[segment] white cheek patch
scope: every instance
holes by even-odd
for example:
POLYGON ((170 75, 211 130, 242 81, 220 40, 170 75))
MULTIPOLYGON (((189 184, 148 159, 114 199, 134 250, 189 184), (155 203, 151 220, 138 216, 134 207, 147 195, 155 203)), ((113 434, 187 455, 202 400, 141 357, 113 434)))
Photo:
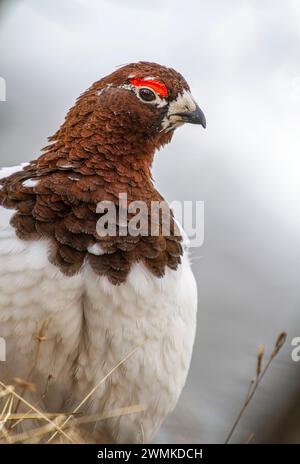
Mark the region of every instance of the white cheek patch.
POLYGON ((161 97, 157 96, 156 100, 152 101, 154 102, 148 102, 154 104, 156 107, 161 108, 167 105, 168 103, 166 99, 161 97))
POLYGON ((196 110, 196 104, 191 94, 186 90, 184 90, 183 93, 179 94, 176 99, 170 103, 169 108, 167 115, 170 116, 183 112, 192 112, 196 110))
POLYGON ((169 107, 167 114, 163 120, 161 126, 163 131, 167 132, 177 127, 182 126, 183 122, 180 116, 177 116, 178 113, 187 112, 192 112, 196 110, 196 104, 190 92, 185 89, 182 93, 177 96, 176 100, 170 102, 169 107))
POLYGON ((162 122, 161 127, 161 132, 168 132, 181 126, 183 123, 182 119, 178 116, 176 116, 172 117, 172 120, 167 116, 166 115, 162 122))

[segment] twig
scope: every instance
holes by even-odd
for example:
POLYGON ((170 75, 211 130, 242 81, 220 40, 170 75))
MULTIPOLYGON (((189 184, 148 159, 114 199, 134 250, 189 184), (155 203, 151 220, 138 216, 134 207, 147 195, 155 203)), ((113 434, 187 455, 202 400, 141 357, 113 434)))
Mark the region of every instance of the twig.
MULTIPOLYGON (((25 392, 27 388, 27 386, 30 386, 30 390, 32 391, 32 383, 30 383, 30 380, 36 368, 38 362, 39 354, 40 356, 41 343, 47 340, 45 333, 47 329, 51 319, 47 319, 43 321, 43 322, 37 333, 34 337, 35 341, 36 341, 36 345, 33 363, 30 369, 26 379, 23 383, 22 388, 23 388, 20 394, 21 397, 23 397, 25 392)), ((20 404, 20 400, 18 400, 15 407, 14 412, 16 414, 19 408, 20 404)), ((16 379, 19 384, 21 379, 16 379)), ((11 423, 10 427, 12 427, 13 423, 11 423)))
POLYGON ((7 441, 9 443, 11 443, 11 440, 5 428, 5 425, 8 418, 11 413, 13 405, 13 397, 14 396, 10 395, 1 413, 0 430, 7 441), (6 409, 8 409, 7 414, 6 411, 6 409), (4 414, 5 412, 6 414, 4 417, 4 414))
POLYGON ((106 413, 80 417, 80 418, 76 419, 76 424, 80 425, 83 424, 87 424, 95 422, 101 421, 112 418, 124 416, 138 413, 143 412, 146 410, 145 406, 141 405, 135 405, 124 408, 122 408, 106 412, 106 413))
POLYGON ((253 440, 255 436, 255 434, 253 433, 251 433, 245 442, 245 444, 250 444, 253 440))
MULTIPOLYGON (((86 424, 103 420, 116 417, 119 417, 144 411, 146 409, 139 405, 134 405, 128 407, 109 411, 101 415, 93 415, 80 418, 81 419, 76 420, 76 425, 86 424)), ((9 439, 11 443, 17 443, 24 442, 28 440, 32 441, 33 437, 36 441, 36 439, 52 432, 53 432, 53 427, 51 424, 47 424, 38 428, 12 435, 9 439)), ((49 417, 57 417, 62 416, 66 417, 66 414, 58 414, 52 413, 46 415, 49 417)), ((39 419, 38 415, 31 415, 30 419, 39 419)), ((7 420, 11 420, 9 416, 7 420)))
POLYGON ((281 332, 278 336, 274 347, 269 359, 266 364, 262 370, 262 363, 264 355, 264 348, 260 347, 258 351, 257 357, 256 376, 255 380, 251 380, 249 389, 246 398, 240 411, 226 439, 225 444, 228 444, 240 421, 240 420, 253 397, 258 387, 265 375, 273 360, 276 356, 284 344, 286 340, 287 335, 285 332, 281 332))
MULTIPOLYGON (((28 412, 24 414, 18 413, 16 414, 12 413, 7 417, 7 421, 24 420, 44 420, 44 417, 41 417, 41 415, 36 413, 30 412, 28 412)), ((45 413, 45 414, 48 418, 53 419, 60 417, 65 417, 69 414, 65 413, 45 413)))
MULTIPOLYGON (((19 419, 15 419, 17 420, 10 426, 10 430, 14 429, 17 426, 24 420, 28 418, 28 414, 29 416, 32 412, 32 409, 29 409, 26 413, 22 414, 19 419)), ((44 392, 41 398, 44 400, 47 394, 49 384, 53 377, 51 374, 49 374, 47 380, 45 387, 44 392)), ((39 401, 35 403, 36 408, 39 404, 39 401)), ((55 414, 56 417, 59 414, 55 414)))
POLYGON ((52 433, 54 428, 56 424, 53 425, 49 423, 45 425, 38 428, 12 435, 9 437, 11 443, 20 443, 29 440, 32 442, 33 439, 35 439, 35 443, 37 442, 37 438, 41 437, 46 434, 52 433))

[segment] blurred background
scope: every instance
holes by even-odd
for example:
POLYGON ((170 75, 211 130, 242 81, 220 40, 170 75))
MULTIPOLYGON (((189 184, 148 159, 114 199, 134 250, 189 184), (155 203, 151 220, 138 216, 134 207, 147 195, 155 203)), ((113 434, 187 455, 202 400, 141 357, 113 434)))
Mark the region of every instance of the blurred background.
POLYGON ((300 364, 291 360, 291 339, 300 335, 300 181, 300 2, 296 0, 185 0, 154 0, 142 2, 138 0, 53 0, 46 2, 35 0, 2 0, 0 7, 0 76, 5 79, 7 88, 6 101, 0 103, 0 166, 8 166, 37 157, 41 148, 47 144, 47 137, 57 129, 75 98, 93 82, 114 70, 117 65, 140 60, 155 61, 175 68, 185 76, 197 101, 206 114, 208 124, 206 132, 197 126, 186 126, 178 130, 171 144, 156 156, 154 172, 157 187, 168 200, 203 200, 205 204, 205 241, 203 247, 191 250, 199 291, 199 314, 197 339, 189 378, 177 410, 169 417, 157 438, 157 442, 178 443, 223 443, 244 399, 250 379, 255 373, 257 347, 264 343, 268 356, 279 332, 285 330, 288 334, 286 345, 275 360, 232 438, 233 443, 243 443, 254 433, 253 442, 300 442, 300 364))

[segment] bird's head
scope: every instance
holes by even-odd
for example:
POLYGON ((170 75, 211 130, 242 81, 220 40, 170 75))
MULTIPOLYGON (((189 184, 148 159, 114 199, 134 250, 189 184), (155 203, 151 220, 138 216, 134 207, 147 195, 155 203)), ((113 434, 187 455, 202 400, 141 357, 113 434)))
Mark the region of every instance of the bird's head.
POLYGON ((121 67, 111 74, 98 81, 80 97, 76 105, 70 112, 65 125, 71 127, 73 134, 76 127, 80 128, 81 134, 88 139, 92 132, 96 133, 99 141, 103 137, 103 144, 107 147, 111 142, 117 147, 119 155, 124 150, 133 153, 150 143, 154 149, 159 147, 170 141, 175 129, 185 123, 200 124, 205 128, 206 124, 205 116, 192 96, 188 85, 183 76, 173 69, 155 63, 143 62, 138 62, 121 67))
POLYGON ((62 126, 50 139, 51 143, 40 157, 30 163, 24 169, 1 182, 0 199, 2 206, 18 209, 11 222, 19 238, 26 240, 44 238, 51 240, 50 261, 68 275, 76 275, 87 260, 97 275, 105 275, 114 284, 125 282, 132 264, 142 262, 156 277, 162 277, 167 267, 175 271, 181 261, 182 251, 180 232, 176 233, 177 227, 169 210, 154 223, 159 226, 159 236, 151 236, 138 231, 138 236, 123 235, 125 221, 115 217, 113 221, 117 235, 99 236, 97 232, 98 219, 102 216, 97 207, 104 201, 116 206, 113 212, 127 210, 132 202, 138 201, 147 207, 146 224, 152 224, 152 202, 161 202, 162 198, 153 185, 151 167, 155 150, 171 140, 174 130, 183 123, 206 125, 204 115, 191 95, 188 84, 182 76, 172 69, 152 63, 141 62, 123 67, 93 84, 78 100, 68 113, 62 126), (165 218, 170 224, 170 230, 165 238, 165 218), (125 204, 120 204, 120 194, 127 194, 125 204))
POLYGON ((101 84, 105 82, 105 86, 100 89, 99 96, 108 97, 108 94, 114 95, 116 100, 126 109, 129 121, 132 121, 131 115, 137 123, 139 119, 149 128, 158 132, 168 132, 175 129, 184 123, 201 124, 205 129, 206 125, 205 116, 191 95, 189 86, 181 74, 170 68, 153 63, 143 62, 127 65, 121 68, 103 80, 101 84))

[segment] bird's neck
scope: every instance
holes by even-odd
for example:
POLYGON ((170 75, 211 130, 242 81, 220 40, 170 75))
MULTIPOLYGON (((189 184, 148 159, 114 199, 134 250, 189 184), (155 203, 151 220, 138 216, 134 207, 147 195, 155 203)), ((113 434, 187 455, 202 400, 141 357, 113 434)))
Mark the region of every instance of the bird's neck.
POLYGON ((59 131, 51 138, 52 144, 45 148, 43 153, 35 163, 38 174, 42 175, 47 172, 71 172, 86 176, 97 176, 102 179, 107 184, 114 184, 120 188, 120 191, 126 191, 134 189, 138 197, 138 191, 147 188, 153 187, 151 171, 155 149, 154 143, 144 143, 126 144, 120 134, 120 138, 114 137, 113 143, 97 133, 91 134, 86 138, 87 132, 83 131, 81 137, 75 137, 63 128, 59 131))
POLYGON ((91 87, 77 102, 70 110, 61 128, 49 139, 53 143, 47 147, 38 162, 40 166, 50 167, 54 169, 63 169, 63 166, 70 166, 75 172, 79 171, 83 174, 95 174, 101 177, 105 175, 120 180, 124 187, 137 184, 146 185, 151 184, 151 168, 155 151, 171 141, 172 132, 165 134, 159 131, 154 127, 149 127, 131 115, 133 119, 129 118, 126 110, 120 110, 118 106, 114 107, 105 98, 101 107, 97 102, 97 96, 94 87, 91 87))
MULTIPOLYGON (((159 226, 158 235, 145 234, 140 231, 138 236, 127 234, 103 236, 98 234, 99 204, 109 202, 116 206, 115 211, 129 210, 126 219, 128 226, 133 213, 129 206, 140 200, 146 208, 146 225, 152 224, 152 202, 162 202, 162 198, 153 186, 150 170, 155 149, 140 152, 116 153, 114 144, 106 146, 103 139, 97 139, 97 135, 86 137, 89 133, 83 132, 80 137, 68 130, 59 133, 41 157, 10 177, 1 180, 0 197, 0 204, 7 208, 14 208, 15 212, 11 222, 20 240, 32 240, 47 239, 50 243, 48 260, 68 276, 77 274, 87 261, 95 273, 100 276, 106 276, 112 284, 118 285, 125 282, 133 264, 142 262, 155 277, 162 277, 168 268, 176 270, 181 262, 182 250, 180 233, 177 233, 173 216, 168 207, 165 213, 170 222, 170 229, 168 233, 163 232, 163 219, 161 213, 155 223, 159 226), (121 192, 127 194, 123 204, 124 196, 120 197, 121 192)), ((116 232, 120 230, 118 219, 113 217, 116 232)))

